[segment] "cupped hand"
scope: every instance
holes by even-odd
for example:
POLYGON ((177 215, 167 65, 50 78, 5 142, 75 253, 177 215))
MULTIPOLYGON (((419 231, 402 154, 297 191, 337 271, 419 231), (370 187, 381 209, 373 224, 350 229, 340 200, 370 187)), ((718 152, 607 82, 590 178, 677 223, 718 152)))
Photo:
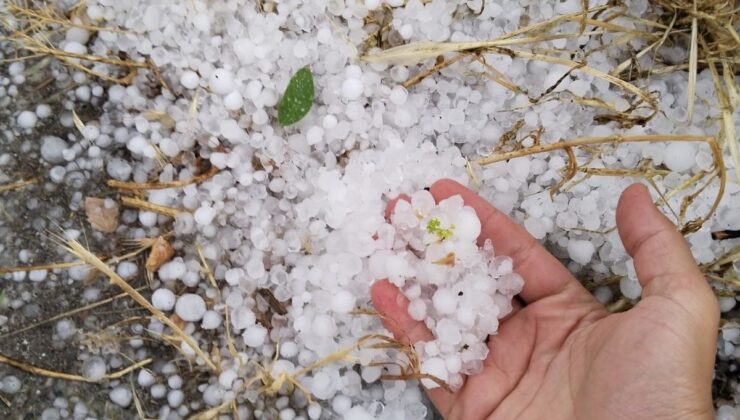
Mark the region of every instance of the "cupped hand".
MULTIPOLYGON (((474 208, 482 224, 479 244, 490 238, 496 253, 513 257, 515 269, 526 279, 520 302, 501 323, 497 335, 489 337, 489 353, 481 373, 467 377, 463 386, 452 394, 441 388, 427 390, 427 395, 446 419, 684 419, 710 419, 713 415, 711 388, 719 311, 715 296, 697 266, 683 238, 670 221, 657 210, 644 186, 637 184, 624 191, 619 202, 616 216, 619 233, 626 250, 633 258, 637 275, 643 289, 641 301, 626 312, 611 314, 581 285, 565 267, 521 227, 469 189, 451 180, 440 180, 430 188, 437 201, 460 194, 467 205, 474 208)), ((431 339, 432 335, 423 322, 413 320, 407 313, 408 300, 389 281, 378 281, 371 286, 374 306, 386 318, 385 325, 398 339, 411 344, 431 339)))

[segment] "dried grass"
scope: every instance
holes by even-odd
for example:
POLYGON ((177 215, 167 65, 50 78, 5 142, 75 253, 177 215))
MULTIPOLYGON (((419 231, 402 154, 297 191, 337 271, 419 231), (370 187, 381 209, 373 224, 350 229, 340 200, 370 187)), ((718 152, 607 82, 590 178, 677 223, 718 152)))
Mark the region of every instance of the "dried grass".
MULTIPOLYGON (((49 263, 27 266, 5 267, 0 267, 0 275, 17 272, 25 272, 37 270, 49 270, 70 268, 79 266, 86 265, 86 261, 78 260, 77 261, 49 263)), ((119 262, 131 259, 142 253, 151 247, 154 242, 151 238, 144 238, 131 241, 137 248, 132 251, 123 255, 115 256, 110 258, 100 257, 100 259, 108 264, 115 264, 119 262)))
POLYGON ((201 174, 188 179, 175 181, 161 181, 141 183, 129 182, 114 180, 108 180, 106 184, 110 187, 123 190, 141 191, 146 190, 159 189, 180 188, 188 185, 201 183, 217 174, 220 170, 215 167, 211 167, 209 170, 201 174))
POLYGON ((81 19, 85 17, 79 11, 79 7, 64 13, 59 12, 44 2, 33 2, 10 0, 5 4, 5 12, 0 15, 0 27, 7 36, 0 37, 0 40, 10 41, 16 46, 16 50, 25 53, 7 61, 15 61, 49 57, 53 57, 67 67, 84 72, 94 77, 113 83, 125 85, 131 84, 140 69, 154 70, 155 66, 150 62, 142 62, 120 58, 112 54, 103 57, 91 54, 78 54, 65 51, 57 47, 55 43, 64 29, 74 27, 82 28, 93 33, 102 31, 117 32, 125 32, 115 28, 104 27, 83 23, 77 23, 73 17, 81 19), (110 74, 95 69, 96 64, 106 64, 111 70, 110 74))
POLYGON ((220 372, 217 367, 206 353, 201 350, 196 341, 189 335, 184 332, 181 327, 174 322, 161 311, 155 307, 134 288, 130 285, 105 263, 75 240, 68 240, 61 238, 57 238, 61 247, 81 260, 94 267, 108 277, 112 283, 119 287, 141 306, 147 310, 158 320, 170 328, 174 333, 177 340, 184 341, 207 366, 216 373, 220 372))
MULTIPOLYGON (((683 191, 695 185, 696 190, 683 198, 676 223, 681 227, 681 231, 685 234, 697 231, 715 212, 723 196, 726 184, 726 171, 720 148, 716 140, 712 137, 693 135, 647 135, 625 136, 616 135, 603 137, 584 137, 547 144, 540 144, 507 152, 497 153, 482 158, 474 163, 481 165, 486 165, 534 154, 545 153, 561 150, 565 151, 568 158, 568 162, 564 178, 551 188, 551 193, 559 192, 579 171, 589 176, 642 176, 651 182, 655 175, 664 174, 659 170, 651 167, 633 168, 590 168, 579 166, 575 159, 574 148, 609 145, 614 146, 625 143, 642 142, 702 142, 708 145, 712 154, 714 167, 709 172, 701 172, 699 176, 694 177, 692 183, 684 185, 675 191, 683 191), (684 223, 682 217, 686 212, 688 207, 715 177, 718 181, 718 187, 717 194, 709 210, 705 215, 684 223), (698 185, 702 179, 706 181, 703 185, 698 185)), ((663 196, 663 202, 667 203, 667 199, 663 196)))
POLYGON ((148 201, 135 197, 121 196, 121 203, 125 206, 135 208, 160 214, 170 217, 175 217, 182 212, 182 210, 152 203, 148 201))
POLYGON ((57 379, 82 382, 97 383, 107 380, 119 379, 125 375, 152 362, 154 360, 150 358, 133 364, 121 370, 107 374, 99 379, 92 379, 79 375, 55 371, 39 367, 1 355, 0 356, 0 363, 2 363, 31 374, 57 379))
MULTIPOLYGON (((54 316, 27 326, 7 333, 3 335, 0 335, 0 339, 5 339, 56 321, 65 318, 103 306, 128 295, 127 293, 123 293, 97 301, 79 308, 74 309, 54 316)), ((137 291, 142 291, 144 287, 136 288, 137 291)))
POLYGON ((17 181, 12 183, 0 185, 0 193, 21 189, 35 184, 41 180, 38 178, 32 178, 30 179, 17 181))

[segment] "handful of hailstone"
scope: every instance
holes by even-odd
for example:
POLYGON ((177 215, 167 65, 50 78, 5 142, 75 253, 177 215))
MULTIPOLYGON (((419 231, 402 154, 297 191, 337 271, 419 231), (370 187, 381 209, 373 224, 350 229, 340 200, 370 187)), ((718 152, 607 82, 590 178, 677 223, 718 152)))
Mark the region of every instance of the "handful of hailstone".
MULTIPOLYGON (((433 340, 416 344, 415 348, 421 360, 421 373, 432 375, 447 383, 454 389, 462 385, 464 375, 477 373, 488 353, 486 338, 497 332, 500 320, 512 310, 512 298, 522 290, 523 278, 513 271, 513 260, 506 256, 495 256, 492 244, 487 240, 481 249, 476 243, 481 230, 481 224, 473 208, 465 206, 461 196, 454 196, 437 203, 428 191, 419 191, 410 196, 410 201, 398 200, 391 216, 392 232, 378 232, 394 235, 393 249, 379 250, 370 257, 369 267, 375 278, 387 278, 400 289, 409 301, 408 312, 413 319, 424 322, 434 336, 433 340)), ((422 384, 428 388, 434 388, 439 386, 434 380, 422 379, 422 384)))

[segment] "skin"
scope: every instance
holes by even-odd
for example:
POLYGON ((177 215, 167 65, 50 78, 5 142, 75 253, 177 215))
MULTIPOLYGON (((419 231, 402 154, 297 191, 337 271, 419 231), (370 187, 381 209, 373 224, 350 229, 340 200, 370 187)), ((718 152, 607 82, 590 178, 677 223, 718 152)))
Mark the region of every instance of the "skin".
MULTIPOLYGON (((482 224, 479 244, 490 238, 497 253, 514 258, 514 268, 525 278, 525 284, 512 313, 502 320, 497 335, 489 337, 489 353, 481 373, 467 377, 463 386, 452 394, 438 387, 425 392, 446 419, 683 419, 713 419, 711 387, 719 313, 717 300, 696 264, 683 238, 671 222, 656 209, 646 188, 636 183, 625 190, 619 200, 616 217, 620 237, 628 253, 633 257, 636 272, 643 289, 642 298, 631 310, 611 315, 572 275, 567 269, 520 226, 467 188, 451 180, 439 180, 430 189, 437 201, 459 194, 476 212, 482 224)), ((397 339, 411 344, 431 339, 432 335, 423 323, 412 319, 406 311, 408 302, 395 286, 384 280, 374 282, 371 292, 375 309, 389 319, 384 323, 397 339)))

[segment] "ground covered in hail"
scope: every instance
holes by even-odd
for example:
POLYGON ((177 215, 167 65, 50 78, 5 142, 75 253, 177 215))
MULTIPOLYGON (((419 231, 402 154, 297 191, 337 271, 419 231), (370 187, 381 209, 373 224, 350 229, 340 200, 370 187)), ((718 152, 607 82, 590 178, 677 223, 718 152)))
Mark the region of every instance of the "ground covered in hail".
POLYGON ((632 182, 645 182, 660 207, 683 232, 723 308, 714 387, 718 419, 739 416, 740 317, 738 313, 740 197, 737 136, 736 26, 722 2, 692 2, 483 0, 151 1, 142 0, 4 1, 0 11, 0 413, 30 413, 45 419, 98 417, 187 418, 429 418, 435 414, 418 386, 456 388, 465 374, 475 374, 488 350, 484 339, 495 331, 524 282, 509 258, 487 244, 475 245, 481 223, 458 196, 437 203, 425 189, 442 177, 467 185, 522 225, 564 263, 610 311, 626 310, 639 300, 641 289, 613 224, 618 194, 632 182), (385 277, 409 298, 409 316, 427 323, 435 339, 412 347, 392 338, 370 304, 370 284, 385 277), (386 216, 388 202, 403 193, 406 197, 386 216))

